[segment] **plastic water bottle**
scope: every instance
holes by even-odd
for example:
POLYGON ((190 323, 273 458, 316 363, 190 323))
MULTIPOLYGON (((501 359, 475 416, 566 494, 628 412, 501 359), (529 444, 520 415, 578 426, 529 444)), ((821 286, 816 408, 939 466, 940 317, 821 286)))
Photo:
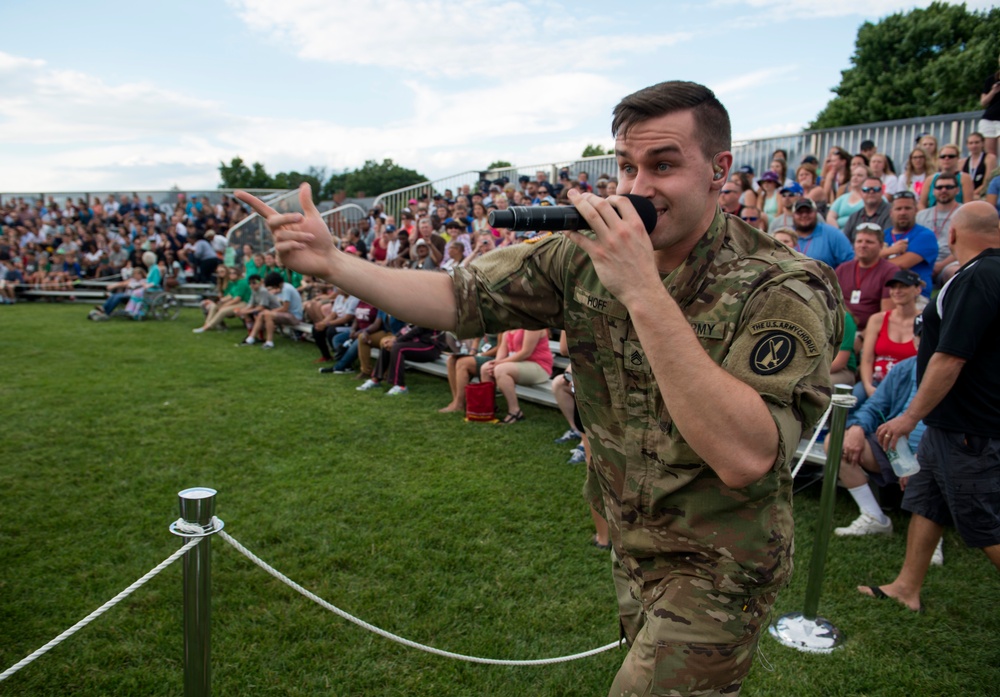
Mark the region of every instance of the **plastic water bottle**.
POLYGON ((901 478, 911 476, 919 471, 920 467, 910 448, 906 438, 900 438, 897 442, 896 448, 887 451, 887 457, 896 476, 901 478))

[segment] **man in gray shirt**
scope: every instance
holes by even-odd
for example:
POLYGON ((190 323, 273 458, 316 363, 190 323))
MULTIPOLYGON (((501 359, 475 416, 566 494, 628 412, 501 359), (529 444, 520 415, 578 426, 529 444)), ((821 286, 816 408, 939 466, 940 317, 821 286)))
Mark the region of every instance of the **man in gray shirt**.
POLYGON ((843 232, 853 243, 855 231, 858 225, 865 223, 874 223, 884 230, 892 226, 890 217, 891 207, 883 197, 883 185, 879 178, 872 176, 866 178, 862 185, 861 195, 865 205, 849 217, 845 224, 843 232))
POLYGON ((934 232, 939 246, 939 253, 933 267, 933 281, 939 286, 947 282, 958 270, 959 265, 949 246, 949 236, 952 224, 953 215, 962 204, 957 201, 958 183, 954 174, 940 173, 934 181, 935 204, 917 213, 916 222, 934 232))

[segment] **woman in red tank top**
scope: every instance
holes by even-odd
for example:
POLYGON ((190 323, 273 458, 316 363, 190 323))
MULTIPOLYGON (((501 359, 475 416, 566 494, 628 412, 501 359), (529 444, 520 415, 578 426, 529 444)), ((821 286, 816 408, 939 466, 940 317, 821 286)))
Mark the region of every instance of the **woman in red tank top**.
POLYGON ((895 363, 917 354, 914 344, 914 320, 918 313, 916 303, 921 294, 922 284, 917 273, 902 268, 885 284, 889 287, 894 309, 872 315, 866 327, 860 365, 861 381, 867 396, 871 396, 878 385, 895 363))

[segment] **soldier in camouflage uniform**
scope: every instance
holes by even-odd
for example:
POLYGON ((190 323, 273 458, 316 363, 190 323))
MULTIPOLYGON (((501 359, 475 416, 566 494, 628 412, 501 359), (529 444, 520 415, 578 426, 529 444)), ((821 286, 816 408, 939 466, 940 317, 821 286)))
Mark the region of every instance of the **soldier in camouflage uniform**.
POLYGON ((268 218, 287 266, 325 279, 418 324, 451 329, 469 337, 513 327, 566 328, 581 418, 591 439, 594 467, 610 528, 622 633, 630 647, 609 694, 615 697, 646 695, 733 695, 739 692, 776 593, 791 573, 792 525, 790 463, 802 432, 824 411, 831 391, 829 368, 843 329, 842 297, 831 269, 785 248, 718 208, 718 193, 732 165, 728 115, 708 89, 691 83, 663 83, 628 96, 616 107, 613 128, 620 173, 618 191, 647 197, 658 211, 656 225, 649 235, 628 199, 571 193, 571 199, 593 231, 549 236, 489 254, 449 276, 398 272, 359 264, 334 249, 307 193, 301 197, 306 216, 278 215, 247 195, 239 196, 268 218))

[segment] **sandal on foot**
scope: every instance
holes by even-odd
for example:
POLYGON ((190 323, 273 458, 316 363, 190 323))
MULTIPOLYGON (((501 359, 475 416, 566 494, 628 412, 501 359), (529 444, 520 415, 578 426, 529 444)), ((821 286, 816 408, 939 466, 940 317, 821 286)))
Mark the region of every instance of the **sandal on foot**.
POLYGON ((600 543, 596 535, 594 535, 591 540, 591 544, 599 549, 604 550, 610 550, 611 546, 610 539, 607 543, 603 544, 600 543))
POLYGON ((879 586, 874 585, 864 586, 872 593, 871 597, 880 600, 891 599, 902 605, 908 610, 921 614, 925 613, 922 605, 915 610, 913 610, 896 598, 885 593, 879 586))
POLYGON ((507 425, 515 423, 524 419, 525 418, 523 413, 520 409, 519 411, 515 413, 509 412, 503 420, 499 422, 500 424, 507 425))

